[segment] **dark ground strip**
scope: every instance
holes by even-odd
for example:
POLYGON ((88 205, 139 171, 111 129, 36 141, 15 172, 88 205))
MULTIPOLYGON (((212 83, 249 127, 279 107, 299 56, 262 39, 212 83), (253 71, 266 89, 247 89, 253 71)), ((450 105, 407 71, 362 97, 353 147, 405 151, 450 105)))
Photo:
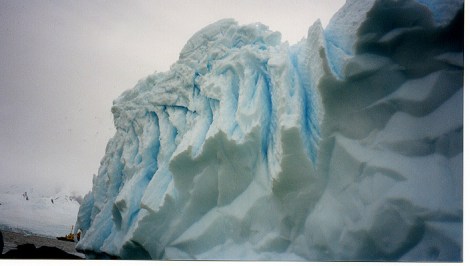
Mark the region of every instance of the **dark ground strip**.
POLYGON ((51 237, 51 238, 33 235, 28 235, 7 231, 2 231, 3 236, 4 246, 1 258, 4 259, 80 259, 84 258, 84 255, 76 251, 74 242, 61 241, 51 237))

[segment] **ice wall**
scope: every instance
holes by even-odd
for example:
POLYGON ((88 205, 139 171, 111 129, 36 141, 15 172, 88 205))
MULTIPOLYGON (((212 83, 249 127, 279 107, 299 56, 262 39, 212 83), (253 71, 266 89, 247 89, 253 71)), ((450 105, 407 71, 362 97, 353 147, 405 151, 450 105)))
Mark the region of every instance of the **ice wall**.
POLYGON ((117 133, 109 142, 97 176, 93 180, 93 189, 85 198, 78 215, 77 226, 85 233, 76 247, 91 257, 104 255, 123 258, 161 259, 338 260, 462 260, 463 54, 463 1, 361 1, 347 1, 324 30, 318 20, 310 27, 307 38, 292 46, 280 42, 280 35, 261 24, 241 26, 229 19, 211 24, 194 35, 188 42, 169 72, 152 74, 116 100, 112 109, 117 133))

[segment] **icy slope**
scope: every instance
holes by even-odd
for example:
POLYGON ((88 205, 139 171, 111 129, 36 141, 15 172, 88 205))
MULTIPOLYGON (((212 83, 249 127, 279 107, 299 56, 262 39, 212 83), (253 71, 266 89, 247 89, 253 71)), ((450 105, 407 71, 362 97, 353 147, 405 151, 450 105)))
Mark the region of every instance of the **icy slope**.
POLYGON ((0 193, 0 230, 3 229, 14 231, 26 232, 51 237, 64 236, 69 233, 76 220, 79 208, 79 204, 75 198, 67 193, 61 192, 48 195, 36 192, 32 189, 23 190, 17 187, 4 187, 0 193))
POLYGON ((76 227, 86 232, 76 247, 89 255, 106 254, 123 258, 188 259, 345 260, 461 260, 462 231, 463 53, 463 1, 348 1, 324 31, 319 22, 313 24, 306 39, 293 46, 280 42, 280 35, 259 24, 240 26, 233 20, 223 20, 206 27, 192 37, 169 72, 152 74, 116 100, 112 109, 117 133, 110 141, 97 176, 93 179, 93 190, 85 198, 79 212, 76 227))

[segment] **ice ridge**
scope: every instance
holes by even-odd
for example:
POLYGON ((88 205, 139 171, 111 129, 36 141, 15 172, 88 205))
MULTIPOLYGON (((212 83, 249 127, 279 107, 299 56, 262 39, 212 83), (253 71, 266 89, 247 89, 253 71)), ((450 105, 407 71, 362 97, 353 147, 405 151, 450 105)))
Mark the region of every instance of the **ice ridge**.
POLYGON ((463 169, 463 1, 362 0, 346 2, 324 30, 319 20, 311 26, 305 39, 294 45, 281 42, 281 35, 262 24, 240 25, 232 19, 221 20, 206 27, 192 37, 181 51, 179 59, 168 72, 152 74, 115 100, 112 108, 116 133, 108 144, 91 192, 86 195, 80 209, 75 228, 84 232, 76 247, 90 257, 115 257, 128 259, 275 260, 365 260, 462 261, 463 169))

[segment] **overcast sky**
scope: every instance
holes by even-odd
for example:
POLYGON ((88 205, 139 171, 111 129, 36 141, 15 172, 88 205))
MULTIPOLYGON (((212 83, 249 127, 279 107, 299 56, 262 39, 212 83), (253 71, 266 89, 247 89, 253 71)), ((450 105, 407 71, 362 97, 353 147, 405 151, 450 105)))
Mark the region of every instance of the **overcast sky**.
POLYGON ((166 71, 178 58, 180 51, 191 36, 203 27, 222 18, 234 18, 241 24, 260 22, 269 26, 271 30, 281 31, 284 41, 294 44, 306 36, 308 28, 319 18, 326 27, 330 18, 343 4, 345 0, 261 0, 243 1, 239 0, 135 1, 52 1, 0 0, 0 187, 6 188, 14 184, 39 191, 53 192, 62 189, 74 190, 82 194, 91 190, 93 174, 97 173, 107 142, 115 132, 110 109, 113 101, 124 91, 133 87, 139 80, 156 71, 166 71))

